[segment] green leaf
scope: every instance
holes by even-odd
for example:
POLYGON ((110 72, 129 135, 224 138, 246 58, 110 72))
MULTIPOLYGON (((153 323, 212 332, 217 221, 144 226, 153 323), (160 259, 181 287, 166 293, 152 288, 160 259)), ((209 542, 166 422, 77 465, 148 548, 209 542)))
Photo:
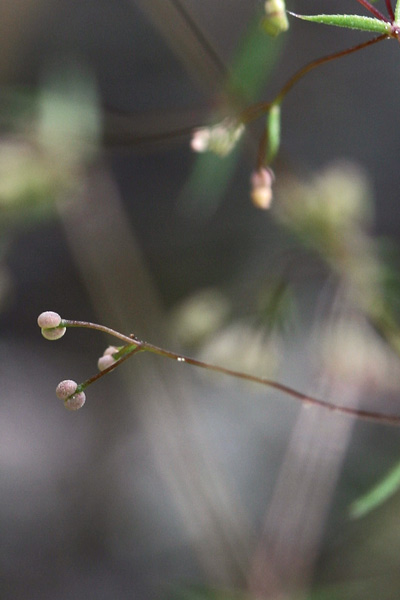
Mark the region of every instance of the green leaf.
POLYGON ((391 24, 389 23, 375 18, 356 15, 327 15, 323 14, 317 15, 299 15, 294 13, 290 13, 291 15, 304 20, 324 24, 353 29, 365 31, 375 32, 383 34, 390 34, 391 30, 391 24))
POLYGON ((351 504, 350 509, 350 516, 354 518, 358 518, 362 517, 380 505, 397 492, 400 487, 400 462, 387 474, 385 478, 381 481, 371 490, 366 494, 351 504))
POLYGON ((286 41, 286 36, 278 36, 278 38, 271 38, 265 35, 264 31, 260 25, 260 20, 259 15, 257 15, 240 42, 233 58, 230 70, 229 80, 225 86, 225 91, 229 94, 243 99, 244 106, 253 102, 264 87, 277 63, 286 41))
POLYGON ((398 0, 396 4, 395 11, 395 22, 398 23, 400 18, 400 0, 398 0))
POLYGON ((279 150, 280 144, 280 106, 275 104, 271 108, 268 114, 267 121, 268 143, 268 150, 267 159, 269 163, 273 161, 279 150))

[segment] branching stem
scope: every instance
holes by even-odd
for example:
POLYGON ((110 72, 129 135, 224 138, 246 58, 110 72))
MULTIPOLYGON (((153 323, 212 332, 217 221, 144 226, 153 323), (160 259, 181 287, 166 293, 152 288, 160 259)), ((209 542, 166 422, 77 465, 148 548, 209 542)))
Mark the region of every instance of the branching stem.
POLYGON ((385 0, 387 9, 390 19, 391 23, 395 21, 395 16, 392 5, 391 0, 385 0))
MULTIPOLYGON (((371 4, 371 3, 366 0, 358 0, 358 2, 362 5, 370 12, 376 17, 380 20, 387 22, 390 22, 388 18, 371 4)), ((390 5, 390 10, 388 7, 389 13, 393 12, 391 7, 390 0, 386 0, 386 6, 390 5)))
POLYGON ((242 112, 238 120, 246 124, 255 120, 270 110, 272 104, 281 104, 283 100, 292 88, 307 74, 312 70, 326 63, 356 52, 382 41, 388 37, 385 33, 374 38, 350 48, 319 58, 309 63, 296 72, 283 86, 273 100, 269 102, 260 102, 249 107, 242 112))
POLYGON ((66 327, 79 327, 93 329, 110 335, 123 341, 132 348, 111 366, 95 375, 78 386, 80 392, 114 369, 134 354, 145 351, 170 359, 239 379, 262 385, 279 391, 299 401, 305 406, 316 406, 330 411, 347 415, 356 418, 382 424, 400 426, 400 416, 353 408, 333 403, 308 395, 288 386, 273 380, 215 365, 164 349, 144 341, 139 340, 134 336, 127 336, 105 326, 83 321, 63 320, 62 325, 66 327))
MULTIPOLYGON (((273 100, 269 102, 262 102, 256 103, 248 107, 238 115, 237 120, 245 125, 256 120, 267 113, 274 104, 281 104, 283 100, 295 85, 307 74, 312 70, 324 64, 329 62, 351 54, 389 38, 387 34, 383 34, 350 48, 319 58, 309 63, 296 72, 283 86, 273 100)), ((119 143, 128 144, 144 144, 165 141, 185 136, 193 132, 196 127, 191 127, 167 132, 159 134, 139 136, 126 136, 125 140, 119 140, 119 143)), ((378 12, 380 20, 389 21, 385 16, 378 11, 372 7, 374 11, 378 12)), ((361 2, 365 7, 368 3, 361 2)), ((113 141, 111 138, 107 141, 113 141)))
POLYGON ((112 371, 122 363, 133 355, 143 350, 140 346, 132 346, 131 350, 126 352, 123 356, 108 367, 85 381, 83 383, 79 384, 77 390, 73 393, 75 394, 84 390, 93 383, 98 380, 105 375, 106 375, 112 371))

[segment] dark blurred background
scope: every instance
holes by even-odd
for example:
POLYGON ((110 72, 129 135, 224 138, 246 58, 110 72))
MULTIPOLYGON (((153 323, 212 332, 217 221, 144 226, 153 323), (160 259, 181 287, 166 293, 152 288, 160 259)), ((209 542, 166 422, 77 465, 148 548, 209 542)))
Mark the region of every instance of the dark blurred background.
MULTIPOLYGON (((281 150, 275 165, 277 191, 272 211, 260 212, 249 201, 249 178, 255 167, 262 120, 251 126, 240 148, 224 159, 190 151, 190 128, 211 122, 253 101, 272 98, 289 76, 309 61, 364 41, 369 35, 290 20, 290 31, 273 41, 260 28, 264 3, 247 0, 126 0, 122 1, 2 0, 0 7, 0 266, 1 388, 0 449, 0 595, 2 599, 237 598, 244 592, 255 598, 394 599, 400 596, 398 494, 362 520, 350 520, 347 507, 395 465, 399 455, 397 429, 302 407, 288 396, 145 354, 136 357, 87 390, 86 406, 76 414, 65 411, 53 392, 58 382, 69 377, 80 382, 95 374, 97 359, 112 340, 92 331, 71 330, 58 342, 44 341, 35 322, 40 311, 55 310, 66 318, 99 322, 179 352, 273 378, 332 402, 399 414, 397 358, 370 322, 371 313, 351 291, 353 274, 366 273, 368 294, 376 281, 367 268, 371 263, 397 277, 400 89, 396 82, 400 55, 396 41, 387 41, 314 70, 292 90, 283 105, 281 150), (339 240, 359 240, 341 263, 292 216, 280 208, 288 197, 312 197, 311 189, 327 195, 328 208, 343 199, 335 230, 339 240), (348 198, 368 196, 368 223, 355 233, 340 220, 348 198), (326 182, 333 172, 339 178, 331 190, 326 182)), ((292 0, 287 8, 302 13, 366 11, 355 1, 292 0)), ((392 303, 396 314, 397 287, 393 284, 392 303)))

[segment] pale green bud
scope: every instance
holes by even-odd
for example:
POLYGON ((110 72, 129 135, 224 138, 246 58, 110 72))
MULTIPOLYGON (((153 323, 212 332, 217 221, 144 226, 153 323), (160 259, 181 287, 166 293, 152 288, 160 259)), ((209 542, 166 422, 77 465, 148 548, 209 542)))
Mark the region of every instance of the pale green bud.
POLYGON ((289 27, 284 0, 267 0, 265 3, 265 13, 266 15, 263 21, 264 30, 270 35, 274 37, 283 32, 287 31, 289 27))

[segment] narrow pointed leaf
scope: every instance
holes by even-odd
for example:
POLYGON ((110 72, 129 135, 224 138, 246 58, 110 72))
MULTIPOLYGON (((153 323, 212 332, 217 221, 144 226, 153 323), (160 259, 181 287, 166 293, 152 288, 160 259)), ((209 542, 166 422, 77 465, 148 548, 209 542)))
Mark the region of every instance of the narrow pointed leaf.
POLYGON ((289 13, 293 16, 307 21, 330 25, 341 27, 384 34, 385 33, 390 34, 391 30, 391 24, 372 17, 366 17, 358 15, 327 15, 323 14, 317 15, 300 15, 293 13, 289 13))
POLYGON ((400 0, 398 0, 396 4, 395 11, 395 22, 398 23, 400 18, 400 0))
POLYGON ((280 132, 281 128, 280 115, 280 105, 273 105, 270 110, 268 114, 266 126, 267 126, 268 146, 267 159, 269 163, 273 161, 277 154, 279 150, 280 142, 280 132))
POLYGON ((350 507, 350 516, 354 518, 359 518, 364 516, 384 502, 398 491, 400 487, 400 464, 397 464, 378 484, 363 496, 354 502, 350 507))

